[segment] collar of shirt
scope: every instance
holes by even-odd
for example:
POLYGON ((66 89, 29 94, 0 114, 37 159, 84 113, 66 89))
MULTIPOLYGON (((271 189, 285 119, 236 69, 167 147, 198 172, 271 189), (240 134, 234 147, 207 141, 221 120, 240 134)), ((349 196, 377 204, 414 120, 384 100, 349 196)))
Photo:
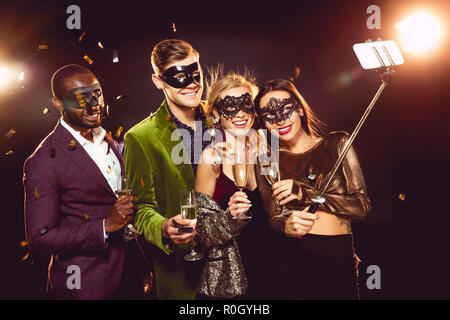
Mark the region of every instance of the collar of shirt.
MULTIPOLYGON (((194 131, 191 127, 180 121, 172 112, 169 106, 167 106, 168 111, 171 118, 173 120, 175 124, 178 129, 183 128, 189 130, 190 132, 194 131)), ((205 126, 205 118, 201 111, 200 112, 201 106, 198 106, 196 110, 195 116, 195 120, 197 121, 201 121, 202 123, 202 127, 205 126)))
MULTIPOLYGON (((60 121, 61 125, 69 131, 72 135, 80 144, 80 145, 84 146, 91 142, 82 136, 80 132, 75 130, 71 127, 61 118, 60 121)), ((98 145, 99 144, 104 140, 106 133, 106 132, 101 126, 94 128, 93 127, 92 132, 94 143, 94 144, 98 145)))

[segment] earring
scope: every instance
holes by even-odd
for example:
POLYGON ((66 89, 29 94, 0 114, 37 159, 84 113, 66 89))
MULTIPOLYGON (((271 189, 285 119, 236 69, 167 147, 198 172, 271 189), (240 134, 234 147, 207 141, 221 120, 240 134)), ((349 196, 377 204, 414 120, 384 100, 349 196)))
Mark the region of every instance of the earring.
POLYGON ((221 128, 221 124, 220 119, 219 117, 215 117, 214 119, 213 117, 213 125, 215 129, 219 129, 221 128))

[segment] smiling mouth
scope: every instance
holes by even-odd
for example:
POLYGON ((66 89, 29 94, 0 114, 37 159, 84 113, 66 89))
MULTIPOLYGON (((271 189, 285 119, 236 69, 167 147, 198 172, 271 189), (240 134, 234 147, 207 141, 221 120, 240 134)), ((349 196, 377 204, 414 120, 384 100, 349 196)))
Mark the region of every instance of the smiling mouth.
POLYGON ((232 122, 235 127, 240 128, 244 128, 246 125, 248 121, 248 119, 244 119, 246 120, 236 121, 232 122))
POLYGON ((200 89, 195 89, 197 90, 187 92, 185 93, 181 93, 182 95, 190 97, 195 96, 196 96, 199 90, 200 89))
POLYGON ((286 134, 291 131, 292 127, 292 125, 288 125, 277 129, 279 133, 279 134, 283 135, 286 134))
POLYGON ((90 115, 83 115, 83 118, 88 120, 89 121, 97 121, 99 119, 100 113, 101 112, 97 112, 90 115))

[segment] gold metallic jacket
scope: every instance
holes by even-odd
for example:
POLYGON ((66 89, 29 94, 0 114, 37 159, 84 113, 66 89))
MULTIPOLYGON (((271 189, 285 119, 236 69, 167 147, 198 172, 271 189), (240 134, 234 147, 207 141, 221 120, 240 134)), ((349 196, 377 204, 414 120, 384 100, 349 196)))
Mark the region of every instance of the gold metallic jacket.
MULTIPOLYGON (((311 204, 311 199, 317 196, 328 175, 332 169, 349 136, 346 132, 339 131, 329 133, 313 147, 305 152, 297 154, 286 151, 279 151, 279 159, 281 180, 288 179, 294 179, 293 193, 297 195, 297 199, 287 203, 286 208, 292 210, 303 210, 311 204)), ((325 202, 319 206, 319 210, 324 210, 341 218, 350 219, 365 219, 370 209, 370 201, 367 195, 366 184, 355 151, 351 147, 324 195, 325 202)), ((272 228, 283 233, 288 215, 280 215, 279 207, 272 196, 272 187, 260 173, 260 166, 255 166, 258 185, 266 210, 269 214, 270 224, 272 228)))
POLYGON ((196 192, 196 197, 198 214, 196 228, 198 236, 195 238, 206 252, 206 258, 204 270, 200 280, 199 292, 204 295, 219 298, 230 298, 245 294, 247 290, 247 281, 237 243, 235 239, 240 233, 246 223, 243 221, 232 219, 232 215, 228 211, 224 211, 211 197, 203 193, 196 192))

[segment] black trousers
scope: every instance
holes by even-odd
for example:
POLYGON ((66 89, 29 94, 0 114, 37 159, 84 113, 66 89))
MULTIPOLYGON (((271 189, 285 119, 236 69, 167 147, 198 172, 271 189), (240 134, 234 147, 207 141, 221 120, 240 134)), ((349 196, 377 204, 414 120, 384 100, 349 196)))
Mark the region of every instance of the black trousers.
POLYGON ((277 260, 275 275, 278 286, 276 294, 278 299, 358 299, 359 297, 357 273, 355 267, 353 238, 353 234, 337 235, 330 236, 326 235, 321 235, 307 234, 300 239, 292 238, 285 238, 280 241, 281 246, 276 258, 277 260))

